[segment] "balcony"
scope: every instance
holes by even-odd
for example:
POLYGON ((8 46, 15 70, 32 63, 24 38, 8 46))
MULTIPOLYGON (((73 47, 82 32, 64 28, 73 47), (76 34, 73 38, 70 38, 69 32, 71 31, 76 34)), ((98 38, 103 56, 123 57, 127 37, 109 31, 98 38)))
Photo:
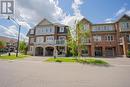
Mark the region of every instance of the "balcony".
POLYGON ((130 31, 130 27, 128 28, 120 28, 120 32, 126 32, 130 31))
POLYGON ((52 41, 42 42, 34 42, 34 45, 49 45, 62 46, 66 45, 66 40, 56 40, 52 41))

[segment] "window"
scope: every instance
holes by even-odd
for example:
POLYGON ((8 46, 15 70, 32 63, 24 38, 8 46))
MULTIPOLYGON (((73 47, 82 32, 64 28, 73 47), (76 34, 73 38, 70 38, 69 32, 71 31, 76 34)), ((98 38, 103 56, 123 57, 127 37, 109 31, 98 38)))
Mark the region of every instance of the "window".
POLYGON ((30 49, 28 50, 33 51, 33 46, 30 46, 30 49))
POLYGON ((124 29, 128 29, 130 27, 128 22, 123 22, 121 27, 124 29))
POLYGON ((83 25, 83 30, 85 30, 85 31, 89 29, 89 25, 88 24, 84 24, 86 25, 83 25))
POLYGON ((88 52, 87 48, 83 48, 85 49, 82 49, 82 54, 88 54, 88 52))
POLYGON ((40 43, 44 42, 44 37, 36 37, 36 42, 40 43))
POLYGON ((59 36, 59 40, 65 40, 66 38, 66 36, 59 36))
POLYGON ((105 40, 109 41, 113 41, 114 40, 114 36, 112 35, 107 35, 106 37, 105 35, 105 40))
POLYGON ((59 33, 60 32, 64 32, 64 27, 60 27, 59 33))
POLYGON ((34 42, 34 38, 30 38, 30 43, 33 43, 34 42))
POLYGON ((101 36, 93 36, 94 41, 101 41, 101 36))
POLYGON ((47 36, 46 39, 47 43, 49 41, 53 41, 54 40, 54 36, 47 36))
POLYGON ((99 26, 95 26, 93 27, 93 31, 112 31, 113 29, 112 25, 102 25, 104 26, 101 25, 99 26))
POLYGON ((30 31, 30 34, 34 34, 34 30, 32 28, 30 31))

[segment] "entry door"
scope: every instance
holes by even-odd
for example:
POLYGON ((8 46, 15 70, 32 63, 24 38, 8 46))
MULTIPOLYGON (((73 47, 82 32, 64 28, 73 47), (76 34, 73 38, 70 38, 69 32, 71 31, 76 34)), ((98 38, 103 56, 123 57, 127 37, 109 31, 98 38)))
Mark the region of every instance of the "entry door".
POLYGON ((95 47, 95 56, 102 56, 102 48, 101 47, 97 47, 96 49, 95 47))

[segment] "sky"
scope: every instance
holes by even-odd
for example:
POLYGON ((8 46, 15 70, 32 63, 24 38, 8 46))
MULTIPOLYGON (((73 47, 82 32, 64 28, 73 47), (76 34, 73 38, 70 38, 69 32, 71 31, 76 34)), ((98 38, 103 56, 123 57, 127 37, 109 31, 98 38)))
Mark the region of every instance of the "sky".
MULTIPOLYGON (((130 15, 130 0, 15 0, 15 14, 11 17, 14 18, 21 26, 22 24, 21 31, 21 39, 28 39, 26 36, 27 32, 37 24, 43 19, 45 18, 52 22, 57 22, 71 26, 74 24, 75 20, 81 19, 84 17, 86 18, 93 23, 100 23, 111 22, 122 15, 123 14, 125 14, 130 15)), ((13 21, 9 20, 7 20, 7 15, 0 15, 0 36, 5 36, 15 38, 17 38, 18 31, 18 27, 13 21)))

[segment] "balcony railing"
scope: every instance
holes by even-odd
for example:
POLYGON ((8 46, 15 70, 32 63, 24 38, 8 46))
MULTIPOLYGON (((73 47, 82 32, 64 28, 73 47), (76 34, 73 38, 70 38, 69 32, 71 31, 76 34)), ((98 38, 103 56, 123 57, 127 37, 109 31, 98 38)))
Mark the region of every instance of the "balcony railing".
POLYGON ((130 31, 130 27, 128 28, 120 28, 120 32, 125 32, 130 31))
POLYGON ((66 45, 66 40, 55 40, 51 41, 41 42, 34 42, 35 45, 66 45))

